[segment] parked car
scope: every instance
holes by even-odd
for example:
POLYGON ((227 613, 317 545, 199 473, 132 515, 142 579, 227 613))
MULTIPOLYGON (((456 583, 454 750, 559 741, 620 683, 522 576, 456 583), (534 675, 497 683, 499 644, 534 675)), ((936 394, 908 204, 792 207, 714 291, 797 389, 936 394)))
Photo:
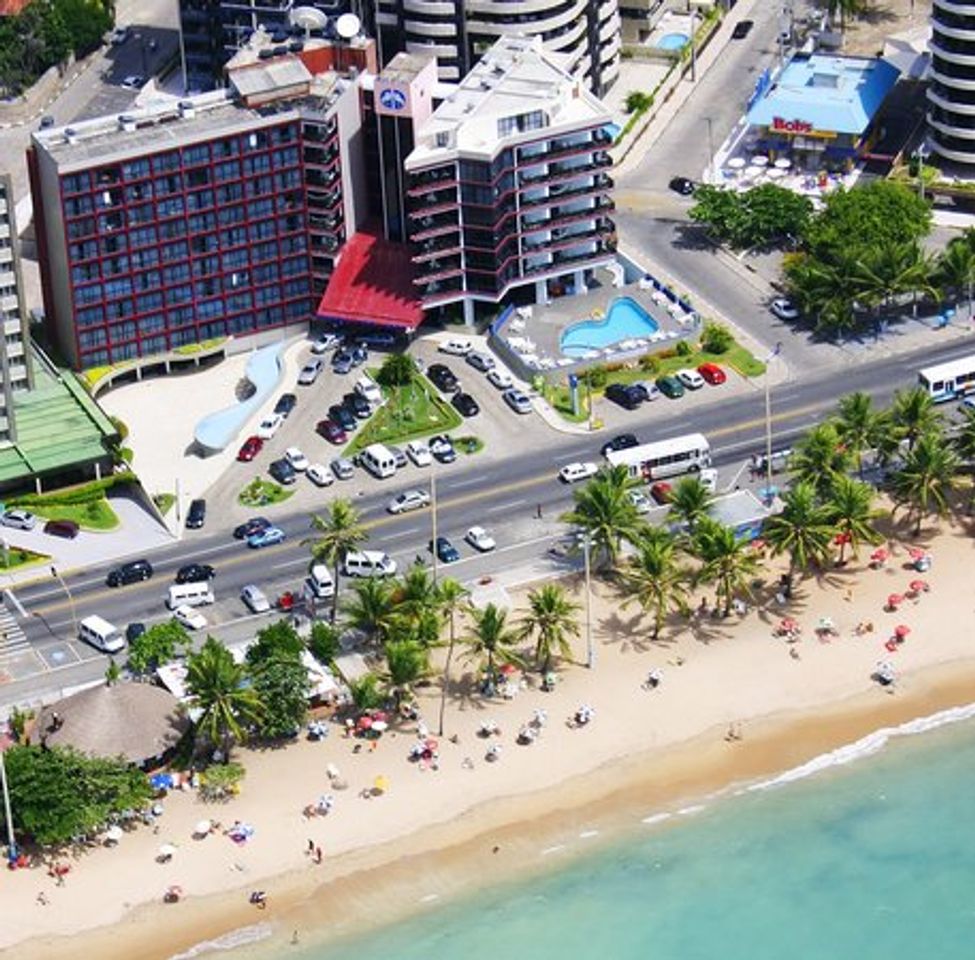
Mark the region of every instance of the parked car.
POLYGON ((266 529, 271 526, 271 522, 266 518, 258 516, 251 518, 234 528, 233 535, 235 539, 247 539, 252 535, 266 529))
POLYGON ((241 462, 250 462, 260 453, 263 448, 264 442, 259 436, 250 436, 244 442, 238 451, 237 460, 241 462))
POLYGON ((127 75, 121 82, 121 86, 126 89, 135 90, 140 90, 147 82, 147 78, 143 75, 127 75))
POLYGON ((303 472, 307 470, 309 465, 309 461, 306 455, 297 447, 289 447, 285 453, 285 458, 294 471, 299 472, 303 472))
POLYGON ((705 380, 696 370, 688 368, 682 368, 676 372, 676 377, 685 388, 692 391, 700 389, 705 386, 705 380))
POLYGON ((7 527, 22 530, 33 530, 36 525, 37 519, 35 515, 26 510, 16 508, 5 511, 0 518, 0 524, 7 527))
POLYGON ((677 399, 682 398, 685 392, 684 387, 680 381, 674 376, 670 375, 665 375, 657 378, 656 385, 662 394, 670 399, 677 399))
POLYGON ((346 443, 348 438, 346 433, 340 425, 331 419, 326 419, 318 422, 316 426, 316 432, 325 439, 331 443, 337 445, 341 445, 346 443))
POLYGON ((477 370, 486 373, 491 371, 495 366, 495 360, 488 354, 484 352, 472 350, 465 355, 465 361, 477 370))
POLYGON ((407 454, 414 464, 419 467, 429 466, 432 462, 432 455, 429 447, 425 442, 418 440, 408 442, 406 449, 407 454))
POLYGON ((522 391, 517 388, 512 387, 504 391, 502 397, 506 404, 514 411, 519 414, 530 414, 533 409, 530 397, 522 391))
POLYGON ((186 517, 185 524, 188 529, 199 529, 204 526, 206 517, 206 500, 202 498, 196 498, 191 501, 186 517))
POLYGON ((343 457, 337 457, 332 460, 330 466, 337 479, 342 480, 350 480, 354 475, 355 471, 355 467, 353 463, 350 459, 343 457))
POLYGON ((352 368, 353 364, 352 353, 343 348, 336 351, 333 355, 331 363, 333 372, 341 375, 348 374, 352 368))
POLYGON ((632 410, 638 408, 643 401, 642 391, 631 385, 627 385, 619 383, 614 383, 607 386, 604 393, 606 398, 617 404, 627 410, 632 410))
POLYGON ((371 410, 376 409, 383 404, 383 396, 382 391, 378 384, 367 375, 365 375, 356 380, 354 389, 356 394, 363 397, 371 410))
POLYGON ((487 374, 487 380, 497 389, 501 391, 507 390, 513 386, 513 378, 508 372, 500 368, 496 367, 487 374))
POLYGON ((657 503, 663 505, 670 503, 673 498, 673 489, 670 483, 663 481, 658 481, 651 485, 650 490, 650 494, 657 503))
POLYGON ((193 562, 182 566, 177 570, 174 581, 178 584, 209 581, 215 577, 215 569, 209 564, 193 562))
POLYGON ((117 26, 112 32, 110 36, 110 42, 112 46, 121 46, 129 39, 130 33, 129 27, 125 26, 117 26))
POLYGON ((257 430, 257 437, 263 441, 272 439, 284 421, 284 417, 280 414, 272 413, 264 418, 260 423, 257 430))
POLYGON ((247 538, 247 543, 250 548, 258 549, 277 544, 282 542, 285 538, 285 532, 278 527, 269 525, 265 528, 253 534, 247 538))
POLYGON ((457 455, 451 439, 445 435, 438 435, 431 438, 429 442, 429 448, 431 453, 435 459, 442 463, 453 463, 456 459, 457 455))
POLYGON ((257 614, 265 613, 271 610, 271 605, 266 595, 256 585, 248 584, 242 588, 240 596, 245 605, 252 613, 257 614))
POLYGON ((202 630, 206 628, 208 624, 206 617, 196 608, 184 604, 176 607, 172 612, 173 619, 189 630, 202 630))
POLYGON ((126 628, 125 635, 126 642, 131 645, 132 643, 146 632, 146 626, 144 622, 134 621, 128 624, 126 628))
POLYGON ((387 445, 387 450, 393 455, 395 462, 395 466, 397 470, 407 467, 409 463, 406 453, 400 447, 393 445, 387 445))
POLYGON ((460 558, 459 552, 453 545, 447 537, 442 536, 438 536, 435 541, 430 541, 428 545, 429 550, 436 553, 437 559, 443 563, 448 563, 457 562, 460 558))
POLYGON ((106 578, 106 584, 110 587, 116 587, 150 579, 153 575, 153 568, 147 559, 141 559, 134 561, 130 561, 110 570, 106 578))
POLYGON ((67 539, 73 539, 77 537, 80 531, 79 525, 74 521, 63 519, 53 519, 47 521, 44 526, 43 531, 46 534, 67 539))
POLYGON ((602 445, 601 452, 603 456, 612 451, 618 451, 631 448, 639 445, 639 441, 635 434, 631 433, 623 433, 612 438, 602 445))
POLYGON ((698 366, 697 371, 706 382, 711 385, 720 385, 725 383, 727 379, 725 371, 718 365, 713 363, 707 362, 698 366))
POLYGON ((472 350, 473 346, 471 341, 462 339, 450 339, 441 343, 438 348, 439 352, 444 353, 449 355, 464 356, 472 350))
POLYGON ((480 412, 480 408, 474 399, 470 394, 463 392, 456 392, 451 399, 451 403, 463 417, 468 418, 475 416, 480 412))
POLYGON ((496 543, 494 539, 484 527, 480 526, 472 526, 466 533, 464 539, 472 546, 480 552, 488 552, 495 549, 496 543))
POLYGON ((790 321, 798 319, 801 315, 799 310, 792 300, 783 297, 774 299, 770 305, 771 312, 780 319, 790 321))
POLYGON ((686 177, 680 176, 676 176, 671 178, 668 185, 669 189, 683 196, 689 196, 693 195, 695 188, 694 182, 686 177))
POLYGON ((343 395, 342 401, 342 405, 351 410, 357 419, 366 419, 372 414, 372 408, 368 400, 360 393, 356 391, 352 391, 343 395))
POLYGON ((653 505, 649 497, 642 491, 638 489, 631 489, 626 492, 628 497, 635 508, 638 515, 646 514, 651 509, 653 505))
POLYGON ((342 338, 334 333, 323 333, 318 335, 312 343, 311 348, 311 352, 316 355, 320 355, 325 353, 332 349, 338 348, 342 342, 342 338))
POLYGON ((287 418, 294 409, 297 402, 297 398, 295 394, 291 393, 284 393, 279 398, 274 408, 273 412, 287 418))
POLYGON ((365 343, 360 341, 352 346, 350 353, 353 368, 359 366, 368 361, 368 348, 365 343))
POLYGON ((591 478, 598 472, 598 468, 596 464, 592 462, 575 462, 562 467, 559 473, 559 478, 565 483, 573 483, 591 478))
POLYGON ((284 485, 290 485, 296 482, 297 473, 287 459, 283 458, 271 462, 269 472, 272 478, 278 483, 284 485))
POLYGON ((307 361, 299 373, 297 380, 299 385, 308 386, 314 384, 324 367, 324 360, 318 356, 307 361))
POLYGON ((349 432, 355 430, 357 426, 357 420, 353 412, 342 404, 334 404, 327 409, 329 419, 338 424, 344 431, 349 432))
POLYGON ((392 514, 398 514, 407 512, 425 507, 429 505, 431 501, 430 495, 427 491, 418 489, 413 489, 404 492, 396 496, 388 505, 387 511, 392 514))
POLYGON ((312 482, 320 487, 325 487, 331 485, 335 479, 331 472, 322 464, 315 463, 308 466, 306 473, 306 477, 312 482))
POLYGON ((754 22, 749 19, 745 19, 738 22, 733 29, 731 36, 736 40, 745 39, 753 28, 754 22))
POLYGON ((654 382, 647 380, 636 381, 632 385, 633 389, 637 391, 644 402, 652 402, 658 400, 662 393, 654 382))
POLYGON ((453 372, 446 366, 442 364, 432 364, 427 371, 427 376, 437 389, 444 393, 450 393, 459 389, 459 384, 457 379, 453 372))

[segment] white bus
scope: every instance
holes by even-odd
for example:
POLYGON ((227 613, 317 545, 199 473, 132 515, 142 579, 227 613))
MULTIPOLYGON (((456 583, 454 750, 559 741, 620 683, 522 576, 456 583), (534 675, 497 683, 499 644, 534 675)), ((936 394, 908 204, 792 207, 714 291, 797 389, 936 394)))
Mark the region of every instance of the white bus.
POLYGON ((918 383, 931 397, 936 402, 945 402, 975 393, 975 354, 921 369, 918 375, 918 383))
POLYGON ((605 457, 611 466, 625 465, 631 476, 649 482, 668 477, 700 471, 710 465, 711 460, 709 443, 701 433, 695 433, 617 451, 608 451, 605 457))

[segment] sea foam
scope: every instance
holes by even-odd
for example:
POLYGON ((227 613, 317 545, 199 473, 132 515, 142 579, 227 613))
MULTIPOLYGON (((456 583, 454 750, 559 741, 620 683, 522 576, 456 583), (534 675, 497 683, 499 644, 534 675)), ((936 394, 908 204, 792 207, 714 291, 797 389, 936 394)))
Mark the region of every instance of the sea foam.
POLYGON ((266 922, 235 929, 212 940, 202 941, 194 945, 187 950, 172 956, 169 960, 191 960, 211 952, 232 950, 268 939, 272 934, 272 926, 266 922))

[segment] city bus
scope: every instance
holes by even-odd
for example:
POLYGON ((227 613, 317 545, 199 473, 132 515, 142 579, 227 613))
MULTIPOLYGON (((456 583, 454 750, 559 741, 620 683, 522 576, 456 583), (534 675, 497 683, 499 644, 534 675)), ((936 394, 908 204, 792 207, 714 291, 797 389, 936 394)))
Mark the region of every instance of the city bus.
POLYGON ((920 370, 918 376, 919 384, 935 402, 943 402, 961 398, 969 394, 975 394, 975 355, 964 357, 935 365, 920 370))
POLYGON ((668 477, 701 471, 709 466, 711 461, 709 442, 700 432, 678 437, 616 451, 608 451, 605 457, 611 466, 625 465, 631 476, 649 482, 668 477))

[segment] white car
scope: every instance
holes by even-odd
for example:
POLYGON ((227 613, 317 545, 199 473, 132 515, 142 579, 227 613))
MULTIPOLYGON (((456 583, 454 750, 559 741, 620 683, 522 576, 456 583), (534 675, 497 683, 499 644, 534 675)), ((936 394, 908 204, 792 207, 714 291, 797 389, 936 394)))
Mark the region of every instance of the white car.
POLYGON ((268 440, 274 437, 274 436, 284 421, 283 415, 273 413, 266 416, 260 423, 255 434, 262 440, 268 440))
POLYGON ((568 464, 559 470, 559 478, 565 483, 573 483, 591 478, 597 474, 598 470, 596 463, 587 461, 588 462, 576 462, 568 464))
POLYGON ((319 487, 323 487, 331 485, 335 479, 332 473, 323 465, 319 463, 309 465, 306 471, 306 476, 319 487))
POLYGON ((786 298, 777 298, 772 301, 770 308, 771 312, 780 319, 788 321, 795 320, 800 317, 800 311, 790 299, 786 298))
POLYGON ((387 508, 388 512, 392 514, 399 514, 428 506, 431 501, 430 495, 426 490, 413 489, 404 492, 400 494, 391 501, 387 508))
POLYGON ((146 77, 141 75, 128 75, 121 82, 121 87, 131 90, 140 90, 147 82, 146 77))
POLYGON ((33 529, 36 525, 36 516, 28 511, 21 509, 12 509, 3 513, 0 517, 0 523, 4 526, 27 531, 33 529))
POLYGON ((465 356, 474 348, 470 340, 450 339, 440 344, 438 348, 439 352, 451 355, 460 356, 465 356))
POLYGON ((509 389, 513 386, 513 378, 508 372, 500 368, 495 367, 487 374, 487 380, 497 389, 501 391, 509 389))
POLYGON ((495 360, 488 354, 484 352, 470 350, 465 357, 465 361, 470 365, 479 371, 487 373, 491 371, 495 366, 495 360))
POLYGON ((328 350, 336 348, 341 344, 341 338, 334 334, 330 333, 325 333, 317 337, 313 342, 311 346, 311 353, 318 355, 326 353, 328 350))
POLYGON ((208 624, 206 617, 195 608, 184 604, 176 607, 173 611, 173 618, 184 627, 190 630, 198 630, 205 629, 208 624))
POLYGON ((638 387, 643 391, 644 397, 646 402, 652 402, 659 399, 661 395, 660 388, 652 381, 642 380, 634 382, 634 386, 638 387))
POLYGON ((310 464, 306 455, 298 447, 289 447, 285 453, 285 458, 292 468, 297 472, 306 472, 310 464))
POLYGON ((636 509, 637 514, 642 515, 647 513, 653 508, 653 504, 649 497, 642 491, 637 489, 630 489, 627 493, 628 498, 636 509))
POLYGON ((302 368, 298 375, 297 382, 300 385, 313 385, 324 368, 324 360, 319 357, 316 357, 309 360, 302 368))
POLYGON ((506 404, 514 411, 519 414, 530 414, 533 410, 531 401, 527 394, 520 390, 512 387, 505 391, 502 396, 506 404))
POLYGON ((406 453, 415 465, 419 467, 428 466, 432 463, 432 455, 429 446, 424 442, 419 440, 409 441, 406 447, 406 453))
POLYGON ((242 588, 240 596, 242 600, 251 612, 257 614, 265 613, 270 611, 271 605, 265 593, 255 585, 250 584, 242 588))
POLYGON ((496 543, 494 539, 486 529, 480 526, 474 526, 467 531, 464 538, 469 544, 479 551, 484 552, 488 552, 496 548, 496 543))
POLYGON ((676 376, 682 385, 690 390, 697 390, 705 387, 705 380, 697 371, 690 368, 683 368, 677 371, 676 376))
POLYGON ((363 376, 356 381, 354 388, 355 392, 364 398, 369 404, 371 408, 375 409, 382 405, 383 401, 382 391, 378 385, 369 377, 363 376))

